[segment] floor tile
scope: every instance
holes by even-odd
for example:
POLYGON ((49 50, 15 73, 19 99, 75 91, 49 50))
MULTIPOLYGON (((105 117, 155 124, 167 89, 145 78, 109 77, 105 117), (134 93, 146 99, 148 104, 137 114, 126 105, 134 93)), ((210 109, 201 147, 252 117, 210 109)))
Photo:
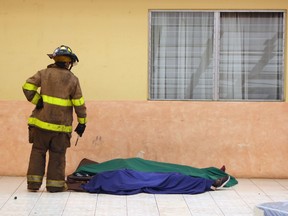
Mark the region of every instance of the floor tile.
POLYGON ((156 195, 155 195, 159 213, 161 216, 180 215, 182 216, 191 215, 190 211, 184 198, 183 195, 165 194, 158 194, 156 195))
POLYGON ((145 215, 154 216, 158 216, 159 214, 156 201, 155 196, 150 194, 141 193, 135 195, 127 196, 127 210, 128 216, 140 216, 145 215))
POLYGON ((176 194, 172 195, 166 194, 148 194, 142 193, 134 195, 121 196, 102 194, 93 194, 82 192, 76 192, 70 191, 62 193, 50 193, 45 190, 44 184, 38 192, 31 193, 27 191, 26 177, 14 177, 0 176, 0 216, 32 216, 36 215, 47 216, 107 216, 180 216, 263 216, 263 212, 259 211, 255 206, 262 203, 284 201, 288 201, 288 179, 238 179, 238 185, 230 188, 224 188, 220 190, 194 195, 190 195, 176 194))
POLYGON ((96 216, 122 216, 127 215, 127 203, 126 196, 115 195, 99 194, 98 196, 96 210, 96 216))

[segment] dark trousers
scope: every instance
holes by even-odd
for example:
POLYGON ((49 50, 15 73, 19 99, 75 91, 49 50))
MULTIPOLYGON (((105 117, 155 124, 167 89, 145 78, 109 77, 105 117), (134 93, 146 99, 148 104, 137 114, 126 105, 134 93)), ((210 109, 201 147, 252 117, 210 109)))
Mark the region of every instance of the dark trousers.
POLYGON ((66 189, 65 178, 66 154, 66 150, 70 145, 70 134, 50 131, 45 131, 34 127, 30 129, 30 138, 33 142, 32 150, 31 151, 29 165, 28 169, 27 176, 28 189, 37 190, 39 189, 42 183, 43 177, 45 173, 46 161, 46 153, 49 152, 49 159, 47 168, 47 172, 46 187, 48 191, 55 192, 62 191, 66 189))

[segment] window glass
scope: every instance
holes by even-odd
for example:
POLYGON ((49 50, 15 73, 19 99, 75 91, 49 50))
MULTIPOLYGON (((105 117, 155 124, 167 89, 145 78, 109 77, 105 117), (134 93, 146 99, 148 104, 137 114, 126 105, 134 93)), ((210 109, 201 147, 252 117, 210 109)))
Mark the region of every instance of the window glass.
POLYGON ((246 100, 250 99, 257 100, 278 100, 282 99, 283 60, 283 13, 247 12, 232 12, 230 13, 221 13, 220 36, 220 52, 219 75, 219 98, 233 100, 246 100))
POLYGON ((198 12, 186 11, 168 12, 157 11, 151 12, 150 35, 149 83, 149 98, 156 100, 253 100, 276 101, 283 100, 283 80, 284 62, 283 37, 284 33, 283 12, 198 12))
POLYGON ((213 45, 214 17, 213 13, 201 12, 190 13, 188 12, 156 12, 152 13, 151 38, 151 54, 150 65, 151 71, 150 78, 150 97, 154 99, 213 99, 213 45))

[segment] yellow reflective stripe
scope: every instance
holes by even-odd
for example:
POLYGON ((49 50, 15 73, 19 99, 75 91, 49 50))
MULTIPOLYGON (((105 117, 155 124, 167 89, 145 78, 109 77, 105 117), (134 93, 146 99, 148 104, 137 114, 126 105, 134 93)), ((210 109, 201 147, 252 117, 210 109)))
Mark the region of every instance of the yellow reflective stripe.
POLYGON ((82 124, 86 124, 87 123, 87 119, 85 118, 78 118, 78 122, 82 124))
POLYGON ((75 106, 79 106, 84 105, 85 101, 84 103, 84 98, 82 97, 79 99, 72 99, 72 104, 75 106))
POLYGON ((52 131, 61 132, 65 132, 69 133, 72 132, 72 126, 68 126, 55 124, 45 122, 40 120, 36 118, 30 117, 28 120, 28 124, 36 126, 40 128, 52 131))
POLYGON ((46 183, 46 188, 47 186, 50 187, 64 187, 65 185, 65 181, 61 180, 48 180, 47 178, 46 183))
POLYGON ((29 91, 33 90, 31 91, 36 91, 38 88, 39 87, 33 84, 29 83, 26 82, 23 86, 22 88, 26 90, 31 90, 29 91))
POLYGON ((72 103, 70 99, 64 99, 50 96, 44 95, 42 95, 43 100, 45 103, 61 106, 72 106, 72 103))
POLYGON ((43 177, 44 176, 32 175, 27 175, 27 181, 29 182, 33 182, 42 183, 43 177))
POLYGON ((41 97, 39 93, 36 92, 36 93, 31 101, 32 103, 36 105, 41 97))

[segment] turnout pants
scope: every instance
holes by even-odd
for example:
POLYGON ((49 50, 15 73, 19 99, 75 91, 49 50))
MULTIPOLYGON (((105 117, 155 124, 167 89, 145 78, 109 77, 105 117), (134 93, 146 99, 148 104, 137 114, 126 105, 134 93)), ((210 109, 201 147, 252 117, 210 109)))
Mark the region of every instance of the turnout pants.
POLYGON ((49 152, 49 159, 47 169, 46 190, 52 192, 58 192, 65 191, 67 187, 65 181, 66 150, 70 145, 70 134, 50 131, 46 131, 33 127, 29 130, 29 139, 33 144, 31 152, 27 176, 28 189, 33 190, 37 190, 40 188, 45 173, 46 161, 46 153, 49 152))

